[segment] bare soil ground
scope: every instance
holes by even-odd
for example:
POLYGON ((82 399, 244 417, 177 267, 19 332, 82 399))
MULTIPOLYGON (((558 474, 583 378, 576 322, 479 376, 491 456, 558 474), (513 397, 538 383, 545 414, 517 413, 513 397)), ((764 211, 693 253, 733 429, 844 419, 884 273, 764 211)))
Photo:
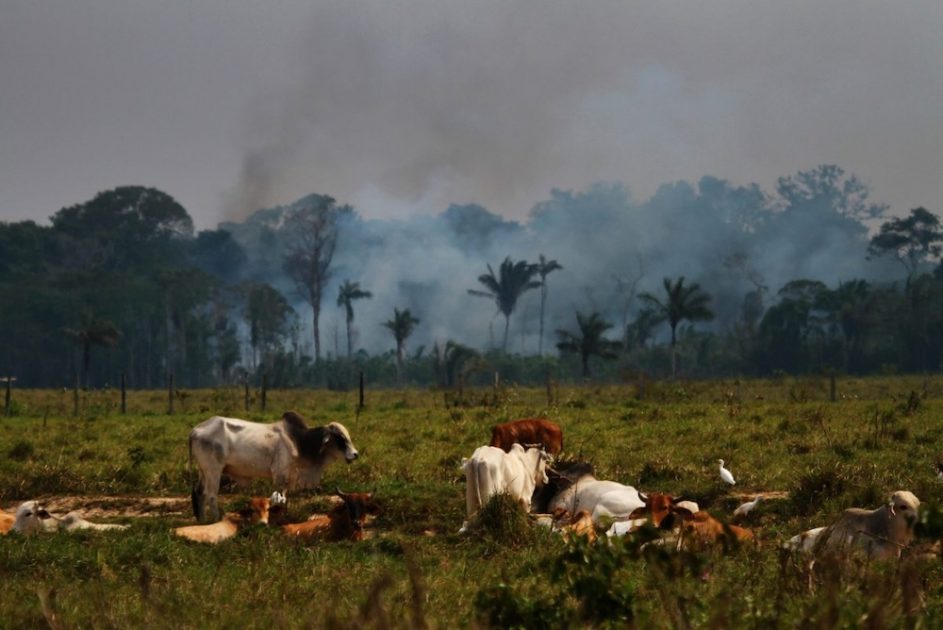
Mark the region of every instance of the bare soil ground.
POLYGON ((69 496, 46 498, 43 502, 47 510, 56 515, 62 515, 74 510, 80 512, 85 519, 101 518, 159 516, 191 516, 190 497, 143 497, 128 496, 69 496))

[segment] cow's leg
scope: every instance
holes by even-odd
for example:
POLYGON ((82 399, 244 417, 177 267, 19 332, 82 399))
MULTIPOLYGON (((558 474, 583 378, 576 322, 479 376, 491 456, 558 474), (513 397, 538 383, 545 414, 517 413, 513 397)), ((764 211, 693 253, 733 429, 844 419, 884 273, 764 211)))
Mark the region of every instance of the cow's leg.
POLYGON ((218 505, 218 494, 221 478, 221 470, 216 468, 209 468, 201 474, 202 513, 196 516, 202 522, 215 522, 220 520, 220 513, 218 505))
POLYGON ((460 534, 465 533, 469 526, 472 517, 479 507, 478 500, 478 480, 476 467, 474 462, 466 461, 463 466, 466 476, 466 519, 459 531, 460 534))

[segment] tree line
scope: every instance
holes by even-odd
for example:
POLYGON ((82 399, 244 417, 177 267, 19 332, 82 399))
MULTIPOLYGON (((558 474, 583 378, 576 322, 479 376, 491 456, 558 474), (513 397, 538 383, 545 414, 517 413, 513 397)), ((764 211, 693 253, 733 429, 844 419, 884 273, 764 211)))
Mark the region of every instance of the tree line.
MULTIPOLYGON (((410 350, 410 339, 416 331, 435 324, 436 304, 417 301, 389 304, 388 318, 369 323, 387 330, 388 349, 370 353, 356 345, 359 306, 375 299, 370 277, 349 277, 351 264, 337 264, 336 255, 346 248, 344 234, 355 230, 360 219, 351 206, 341 205, 328 195, 311 195, 268 216, 277 227, 253 233, 257 252, 252 259, 247 233, 226 225, 197 233, 188 212, 168 194, 151 188, 127 186, 100 193, 86 202, 58 210, 46 226, 31 221, 0 223, 0 304, 4 338, 0 351, 0 376, 15 376, 24 387, 68 386, 75 377, 84 386, 115 385, 123 373, 131 387, 162 387, 170 372, 185 387, 212 387, 266 372, 271 386, 315 385, 347 388, 362 370, 374 382, 454 385, 458 379, 487 380, 496 370, 507 379, 540 383, 549 373, 558 378, 630 379, 637 372, 668 376, 764 375, 829 370, 860 373, 939 370, 943 350, 943 268, 939 264, 943 234, 937 215, 917 207, 904 217, 887 219, 884 208, 863 202, 867 198, 856 181, 826 167, 780 180, 779 196, 794 205, 769 213, 767 224, 825 197, 850 234, 864 235, 867 218, 880 220, 879 228, 863 238, 862 259, 892 260, 901 270, 896 280, 860 278, 829 285, 815 278, 795 278, 776 288, 775 295, 757 268, 758 255, 729 250, 722 263, 748 287, 734 309, 725 291, 723 305, 697 270, 662 278, 657 290, 639 291, 643 264, 637 274, 614 276, 619 309, 596 309, 592 300, 572 308, 569 322, 544 330, 555 274, 581 262, 538 253, 531 261, 510 250, 496 268, 486 261, 475 285, 465 287, 469 302, 485 297, 503 320, 500 343, 444 338, 410 350), (539 295, 537 353, 513 353, 508 345, 516 311, 523 295, 539 295), (323 309, 337 307, 345 330, 342 344, 335 333, 332 353, 322 331, 323 309), (719 324, 714 320, 719 305, 735 313, 719 324)), ((481 210, 448 215, 506 227, 481 210)), ((746 239, 766 226, 755 222, 742 228, 746 239)), ((536 207, 533 220, 536 225, 554 210, 536 207)), ((474 271, 451 282, 475 283, 474 271)))

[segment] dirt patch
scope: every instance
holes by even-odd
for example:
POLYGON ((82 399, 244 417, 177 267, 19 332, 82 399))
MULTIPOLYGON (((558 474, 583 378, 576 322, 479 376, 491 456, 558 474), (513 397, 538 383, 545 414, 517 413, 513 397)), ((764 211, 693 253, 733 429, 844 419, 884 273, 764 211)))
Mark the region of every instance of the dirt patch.
POLYGON ((46 509, 56 515, 63 515, 73 510, 81 513, 84 518, 99 518, 160 516, 190 516, 192 512, 190 497, 144 497, 122 496, 70 496, 68 497, 53 497, 42 500, 46 509))
POLYGON ((754 499, 759 495, 763 496, 764 500, 776 500, 787 499, 789 496, 789 492, 785 491, 776 491, 772 490, 766 491, 760 490, 747 493, 732 493, 729 495, 744 501, 750 501, 754 499))

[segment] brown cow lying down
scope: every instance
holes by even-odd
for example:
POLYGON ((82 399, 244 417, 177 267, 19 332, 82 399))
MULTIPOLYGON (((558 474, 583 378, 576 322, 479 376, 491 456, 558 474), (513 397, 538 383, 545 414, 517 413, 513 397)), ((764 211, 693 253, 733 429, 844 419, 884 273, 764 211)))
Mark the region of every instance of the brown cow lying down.
POLYGON ((15 515, 4 511, 0 511, 0 535, 5 534, 12 530, 15 520, 15 515))
POLYGON ((703 510, 685 517, 682 523, 681 534, 678 543, 678 548, 704 548, 719 544, 729 545, 731 542, 742 543, 755 540, 751 531, 741 527, 722 523, 703 510))
POLYGON ((550 455, 557 455, 563 449, 563 437, 561 428, 556 424, 546 419, 540 418, 518 420, 502 424, 495 425, 492 430, 492 437, 489 445, 509 452, 514 442, 526 447, 540 445, 550 455))
POLYGON ((379 506, 374 502, 373 493, 344 493, 338 488, 336 493, 343 501, 327 514, 318 514, 301 523, 282 525, 282 531, 289 535, 306 538, 320 538, 331 541, 349 540, 360 541, 364 539, 364 523, 368 514, 375 515, 379 513, 379 506))
POLYGON ((570 540, 574 537, 579 536, 583 536, 587 538, 589 542, 596 542, 597 536, 595 526, 590 512, 586 510, 579 510, 576 514, 569 518, 567 522, 560 527, 564 540, 570 540))
POLYGON ((236 535, 240 529, 258 523, 268 523, 270 500, 264 497, 256 497, 251 499, 249 507, 237 512, 227 513, 222 520, 212 524, 187 526, 177 528, 171 531, 176 535, 197 542, 215 544, 232 537, 236 535))

